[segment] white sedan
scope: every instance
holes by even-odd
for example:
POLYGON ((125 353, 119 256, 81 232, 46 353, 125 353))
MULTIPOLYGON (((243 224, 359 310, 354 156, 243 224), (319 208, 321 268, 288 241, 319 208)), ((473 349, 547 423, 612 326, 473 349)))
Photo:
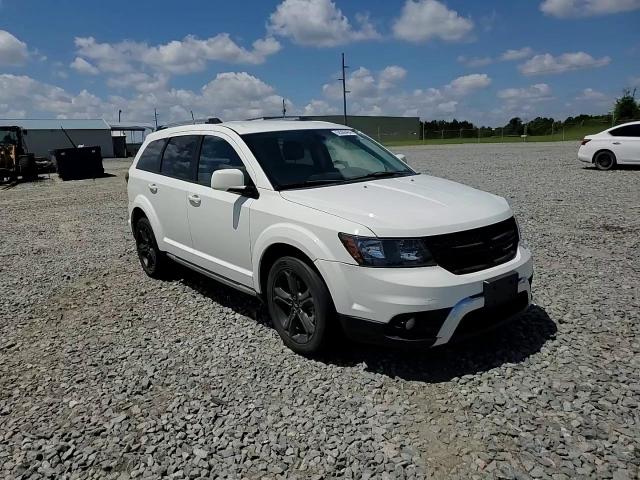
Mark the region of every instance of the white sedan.
POLYGON ((640 121, 635 121, 617 126, 596 134, 586 136, 582 141, 578 153, 578 159, 584 162, 592 163, 600 170, 609 170, 613 168, 617 165, 632 164, 640 165, 640 121))

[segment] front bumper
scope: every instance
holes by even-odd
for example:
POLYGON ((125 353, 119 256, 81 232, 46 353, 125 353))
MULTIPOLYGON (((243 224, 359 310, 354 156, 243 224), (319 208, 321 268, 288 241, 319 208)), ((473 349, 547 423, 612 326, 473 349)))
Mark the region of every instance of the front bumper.
MULTIPOLYGON (((343 327, 348 336, 361 341, 377 343, 400 343, 433 346, 449 342, 463 321, 484 316, 492 317, 481 321, 488 325, 507 319, 527 308, 531 301, 531 281, 533 274, 531 254, 529 250, 520 246, 514 259, 504 264, 485 270, 463 275, 456 275, 439 267, 411 268, 370 268, 336 262, 317 260, 316 264, 326 281, 343 327), (483 282, 511 272, 518 272, 518 301, 502 311, 487 311, 484 307, 483 282), (412 335, 403 335, 397 325, 404 326, 410 318, 418 328, 412 335)), ((479 325, 472 325, 470 331, 479 325)))

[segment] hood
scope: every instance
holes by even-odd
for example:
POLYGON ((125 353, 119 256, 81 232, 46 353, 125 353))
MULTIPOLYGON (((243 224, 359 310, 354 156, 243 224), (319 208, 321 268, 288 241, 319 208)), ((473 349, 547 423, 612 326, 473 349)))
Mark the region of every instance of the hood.
POLYGON ((505 199, 458 183, 422 174, 414 176, 384 179, 314 188, 280 191, 282 197, 290 201, 346 219, 367 227, 379 237, 412 237, 442 234, 484 226, 509 218, 512 214, 510 207, 505 199))

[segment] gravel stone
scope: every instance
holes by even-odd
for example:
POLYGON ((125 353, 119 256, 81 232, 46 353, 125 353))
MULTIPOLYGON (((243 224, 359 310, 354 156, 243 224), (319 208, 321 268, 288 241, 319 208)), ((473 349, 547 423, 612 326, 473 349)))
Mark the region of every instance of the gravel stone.
POLYGON ((125 172, 131 160, 104 160, 107 178, 68 182, 53 177, 0 190, 0 263, 0 478, 274 478, 589 478, 638 479, 640 434, 640 169, 598 172, 576 161, 576 143, 396 147, 419 170, 458 181, 507 197, 516 212, 523 235, 535 253, 534 307, 504 329, 462 344, 416 353, 342 343, 318 359, 304 359, 285 348, 270 324, 267 313, 257 301, 178 267, 170 281, 153 281, 142 273, 127 222, 125 172))

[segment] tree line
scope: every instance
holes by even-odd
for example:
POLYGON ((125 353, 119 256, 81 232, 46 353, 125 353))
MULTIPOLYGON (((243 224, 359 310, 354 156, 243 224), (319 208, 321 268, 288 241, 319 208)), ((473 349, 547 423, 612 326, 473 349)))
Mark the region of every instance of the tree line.
POLYGON ((623 123, 628 121, 640 119, 640 102, 635 99, 636 91, 624 90, 622 96, 616 99, 612 114, 600 115, 590 115, 582 114, 574 117, 570 116, 563 120, 557 120, 551 117, 537 117, 526 123, 519 117, 515 117, 502 127, 495 128, 484 126, 477 126, 471 122, 454 119, 450 121, 443 120, 421 121, 421 132, 430 132, 450 132, 447 136, 452 132, 459 132, 459 136, 464 137, 479 135, 480 136, 488 136, 495 135, 497 130, 500 135, 513 136, 528 135, 546 135, 557 132, 566 127, 574 127, 580 125, 601 123, 607 125, 623 123))

